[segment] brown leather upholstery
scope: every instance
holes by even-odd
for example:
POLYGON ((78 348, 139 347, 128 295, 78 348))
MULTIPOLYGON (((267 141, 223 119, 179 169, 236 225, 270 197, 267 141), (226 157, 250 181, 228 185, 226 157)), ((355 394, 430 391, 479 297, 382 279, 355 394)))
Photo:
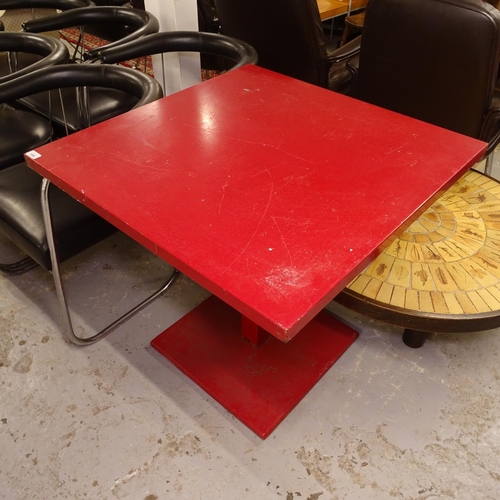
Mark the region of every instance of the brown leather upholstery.
POLYGON ((499 0, 484 0, 488 3, 494 7, 498 9, 500 2, 499 0))
MULTIPOLYGON (((63 11, 90 6, 93 2, 90 0, 0 0, 0 10, 7 10, 5 18, 6 31, 17 32, 21 29, 21 23, 18 19, 23 19, 23 14, 26 14, 26 20, 44 17, 53 15, 57 9, 63 11), (11 10, 15 11, 15 17, 9 18, 9 12, 11 10)), ((35 55, 35 53, 26 53, 30 51, 23 51, 19 53, 17 60, 17 70, 25 68, 40 60, 40 56, 35 55)), ((11 73, 6 54, 0 50, 0 78, 11 73)), ((54 39, 56 39, 57 32, 53 32, 50 36, 54 39)), ((3 24, 0 20, 0 31, 2 31, 3 24)), ((29 71, 37 69, 33 66, 29 71)))
POLYGON ((316 0, 215 0, 215 5, 223 34, 244 40, 255 48, 259 56, 259 65, 283 74, 317 85, 328 87, 334 90, 345 90, 349 84, 350 78, 343 65, 330 72, 330 64, 327 60, 327 48, 316 0))
POLYGON ((365 101, 489 142, 488 154, 499 143, 500 111, 493 99, 500 54, 500 12, 482 0, 370 0, 367 8, 359 58, 359 67, 352 95, 365 101))

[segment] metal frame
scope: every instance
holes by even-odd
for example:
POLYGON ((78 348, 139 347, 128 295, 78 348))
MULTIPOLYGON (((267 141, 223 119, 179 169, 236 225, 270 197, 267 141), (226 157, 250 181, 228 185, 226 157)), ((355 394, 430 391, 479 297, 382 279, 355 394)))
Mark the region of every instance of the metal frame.
POLYGON ((92 344, 100 340, 116 329, 120 325, 139 312, 170 288, 175 282, 180 273, 175 267, 172 273, 164 285, 158 290, 93 336, 85 338, 80 337, 75 334, 69 310, 61 277, 54 237, 49 198, 49 193, 50 181, 44 178, 42 182, 41 191, 41 204, 48 245, 50 252, 53 276, 62 316, 66 338, 72 343, 79 346, 92 344))
POLYGON ((491 176, 491 175, 493 164, 494 151, 493 151, 487 156, 486 161, 485 169, 484 173, 489 176, 491 176))

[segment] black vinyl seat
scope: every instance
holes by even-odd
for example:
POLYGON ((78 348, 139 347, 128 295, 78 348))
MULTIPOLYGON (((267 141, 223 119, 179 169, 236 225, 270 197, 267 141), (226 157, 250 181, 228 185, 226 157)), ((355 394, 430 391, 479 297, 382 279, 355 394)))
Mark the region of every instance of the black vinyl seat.
MULTIPOLYGON (((1 264, 0 269, 7 273, 18 274, 32 268, 35 262, 52 271, 64 321, 66 335, 69 341, 77 345, 85 345, 98 341, 158 297, 174 283, 179 273, 175 269, 164 285, 156 292, 99 332, 89 337, 82 337, 75 334, 65 297, 59 269, 59 261, 68 258, 106 236, 115 230, 111 225, 39 176, 22 163, 0 171, 0 230, 29 256, 15 264, 1 264)), ((47 91, 53 88, 76 86, 112 87, 133 94, 136 100, 135 107, 159 98, 162 94, 161 87, 157 81, 141 72, 115 65, 101 64, 72 64, 58 66, 37 72, 36 78, 22 77, 0 88, 0 100, 17 99, 33 92, 47 91)), ((200 51, 222 56, 230 60, 233 68, 249 63, 257 63, 257 53, 248 44, 220 35, 192 32, 173 32, 151 35, 125 45, 106 49, 118 60, 131 50, 139 54, 181 51, 200 51)), ((106 58, 100 54, 101 61, 106 58)))
MULTIPOLYGON (((69 58, 69 54, 63 43, 56 39, 37 34, 0 32, 0 52, 7 52, 12 54, 12 71, 0 77, 0 88, 8 82, 33 72, 39 69, 67 62, 69 58), (16 71, 15 62, 19 54, 35 55, 36 59, 32 65, 24 67, 16 71)), ((49 122, 39 115, 29 111, 16 110, 4 104, 0 106, 0 160, 0 169, 13 165, 22 161, 24 153, 28 150, 46 143, 52 138, 52 128, 49 122)))
MULTIPOLYGON (((0 231, 5 235, 36 262, 47 270, 51 270, 51 263, 44 223, 40 203, 40 193, 42 182, 42 178, 23 163, 3 170, 0 179, 0 231)), ((59 189, 51 186, 50 199, 54 220, 54 230, 56 235, 59 261, 62 262, 106 237, 115 232, 115 228, 89 210, 59 189)))
POLYGON ((3 169, 22 161, 24 153, 32 148, 40 146, 50 141, 52 137, 52 128, 49 122, 44 118, 32 112, 15 110, 5 105, 0 105, 0 169, 3 169))

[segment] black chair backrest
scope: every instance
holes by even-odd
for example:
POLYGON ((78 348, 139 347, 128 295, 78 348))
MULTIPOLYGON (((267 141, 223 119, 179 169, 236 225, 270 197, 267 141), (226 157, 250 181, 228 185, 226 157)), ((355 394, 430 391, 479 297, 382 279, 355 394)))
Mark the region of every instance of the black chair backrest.
POLYGON ((483 0, 370 0, 367 8, 362 40, 357 81, 352 95, 357 98, 469 136, 479 138, 485 115, 492 101, 500 55, 500 13, 483 0))
POLYGON ((130 43, 112 48, 106 47, 101 50, 99 54, 102 63, 114 64, 124 60, 150 55, 172 52, 197 52, 221 56, 233 62, 231 69, 235 69, 246 64, 257 64, 257 54, 255 49, 248 44, 236 39, 218 34, 184 31, 176 31, 153 34, 130 43))
POLYGON ((16 32, 0 32, 0 52, 20 52, 38 55, 43 57, 30 65, 12 73, 0 77, 0 85, 6 82, 39 69, 57 64, 68 62, 69 58, 69 54, 65 45, 59 40, 42 35, 16 32))
POLYGON ((152 78, 143 73, 123 66, 63 64, 39 70, 33 73, 15 79, 0 86, 0 102, 6 102, 21 98, 25 96, 54 89, 62 88, 91 86, 111 88, 124 91, 133 95, 138 99, 132 109, 139 107, 162 97, 163 93, 160 85, 152 78))
POLYGON ((53 9, 66 10, 91 6, 94 3, 90 0, 0 0, 0 10, 21 9, 53 9))
POLYGON ((245 41, 254 47, 259 55, 259 65, 286 75, 317 85, 321 85, 318 68, 320 62, 326 55, 326 46, 318 8, 316 0, 214 0, 221 28, 221 33, 245 41))
MULTIPOLYGON (((78 26, 89 25, 114 25, 125 26, 133 29, 133 32, 121 39, 107 44, 107 47, 113 47, 139 38, 149 34, 156 33, 159 29, 159 23, 155 16, 148 12, 137 9, 120 7, 104 6, 98 7, 88 7, 70 10, 57 15, 29 21, 23 23, 23 28, 25 32, 32 32, 36 33, 78 26)), ((99 48, 88 50, 89 58, 92 59, 95 52, 99 52, 99 48)))

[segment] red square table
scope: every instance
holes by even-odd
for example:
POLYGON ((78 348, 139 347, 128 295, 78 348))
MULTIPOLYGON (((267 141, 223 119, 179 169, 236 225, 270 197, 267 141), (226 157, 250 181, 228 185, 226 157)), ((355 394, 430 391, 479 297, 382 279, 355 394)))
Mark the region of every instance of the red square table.
POLYGON ((266 437, 348 347, 357 334, 321 310, 373 258, 399 227, 415 218, 484 154, 485 143, 253 66, 246 66, 38 149, 39 158, 26 157, 29 166, 214 294, 213 296, 153 341, 153 345, 260 436, 266 437))

